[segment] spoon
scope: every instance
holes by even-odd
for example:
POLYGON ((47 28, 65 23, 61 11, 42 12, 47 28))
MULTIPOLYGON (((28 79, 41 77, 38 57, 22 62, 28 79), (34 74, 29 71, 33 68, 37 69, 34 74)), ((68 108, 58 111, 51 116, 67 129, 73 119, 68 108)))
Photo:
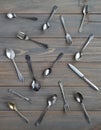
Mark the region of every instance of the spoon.
POLYGON ((82 32, 83 25, 87 14, 88 12, 88 5, 84 5, 82 13, 83 13, 83 17, 81 21, 81 23, 79 28, 79 32, 82 32))
POLYGON ((65 37, 67 44, 71 45, 72 43, 72 38, 70 34, 69 34, 65 24, 64 18, 61 14, 60 18, 62 25, 64 29, 65 35, 65 37))
POLYGON ((26 122, 27 123, 29 123, 29 121, 23 114, 19 112, 15 104, 11 102, 8 102, 8 105, 11 110, 13 110, 18 113, 19 116, 23 118, 26 122))
POLYGON ((18 32, 17 37, 18 38, 22 40, 28 40, 37 44, 38 45, 39 45, 46 49, 48 48, 48 45, 44 43, 39 42, 30 38, 28 35, 23 32, 18 32))
POLYGON ((90 34, 87 40, 83 46, 80 51, 75 53, 75 57, 74 57, 76 61, 79 61, 83 54, 83 52, 84 50, 94 37, 94 34, 90 34))
POLYGON ((75 100, 81 105, 86 119, 88 122, 89 123, 91 123, 91 120, 86 110, 85 106, 83 102, 83 98, 84 99, 82 94, 80 92, 76 92, 74 96, 75 100))
POLYGON ((17 66, 14 59, 15 57, 15 53, 13 49, 7 48, 6 51, 6 56, 12 61, 14 66, 17 73, 17 75, 20 81, 24 81, 24 78, 17 66))
POLYGON ((38 80, 37 81, 34 75, 33 68, 32 69, 31 59, 29 55, 26 55, 25 58, 26 59, 30 70, 32 74, 33 80, 31 84, 32 89, 35 91, 39 91, 39 90, 41 87, 41 85, 38 80))
POLYGON ((43 71, 43 76, 45 77, 51 74, 52 73, 52 69, 54 65, 55 63, 56 65, 56 62, 62 58, 63 54, 62 51, 53 62, 51 66, 43 71))
MULTIPOLYGON (((6 16, 8 19, 13 19, 17 17, 18 16, 14 13, 7 13, 6 16)), ((39 19, 36 17, 27 17, 19 16, 20 18, 32 20, 37 21, 39 19)))
POLYGON ((35 122, 35 126, 38 127, 42 121, 42 120, 46 113, 49 108, 55 104, 57 99, 57 95, 55 94, 54 94, 48 98, 47 101, 47 105, 43 112, 41 114, 37 121, 35 122))
POLYGON ((51 13, 47 21, 45 21, 47 22, 42 25, 42 29, 43 31, 47 30, 50 26, 50 23, 49 23, 53 16, 56 11, 57 7, 58 8, 55 4, 52 9, 51 13))

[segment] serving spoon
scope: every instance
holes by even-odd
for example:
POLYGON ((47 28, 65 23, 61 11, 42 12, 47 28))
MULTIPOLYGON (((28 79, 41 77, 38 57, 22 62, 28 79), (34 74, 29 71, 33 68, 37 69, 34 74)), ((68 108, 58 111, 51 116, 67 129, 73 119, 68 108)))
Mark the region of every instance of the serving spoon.
POLYGON ((52 73, 52 69, 55 63, 56 65, 57 61, 61 59, 63 55, 62 51, 53 62, 51 66, 43 71, 43 76, 45 77, 51 74, 52 73))
POLYGON ((83 52, 88 45, 94 37, 94 36, 93 32, 92 34, 90 34, 87 40, 83 46, 80 51, 76 52, 74 57, 76 61, 79 61, 83 54, 83 52))
MULTIPOLYGON (((17 16, 15 13, 8 13, 7 12, 6 17, 11 20, 12 19, 16 18, 17 16)), ((18 17, 25 19, 36 21, 39 19, 36 17, 30 17, 18 16, 18 17)))
POLYGON ((58 8, 55 4, 52 9, 52 11, 49 17, 46 22, 46 24, 45 22, 42 26, 42 30, 44 31, 46 30, 50 27, 50 23, 49 23, 53 16, 56 11, 57 7, 58 8))
POLYGON ((27 60, 28 66, 32 74, 33 79, 31 84, 31 88, 35 91, 39 91, 39 90, 41 87, 41 85, 37 79, 35 78, 32 66, 31 61, 31 59, 29 55, 26 55, 25 58, 27 60))
POLYGON ((91 124, 91 120, 86 110, 85 106, 83 102, 83 98, 84 99, 82 94, 80 92, 76 92, 74 95, 75 100, 80 104, 83 110, 85 117, 89 124, 90 122, 91 124))
POLYGON ((51 95, 53 96, 48 97, 47 101, 47 105, 44 110, 41 114, 37 121, 35 122, 35 126, 38 127, 42 121, 42 120, 46 113, 48 109, 56 103, 57 99, 57 95, 55 94, 51 95))
POLYGON ((13 49, 7 48, 6 51, 6 55, 12 62, 14 66, 17 73, 17 75, 20 81, 24 81, 24 78, 17 66, 14 59, 15 57, 15 53, 13 49))
POLYGON ((19 111, 18 110, 15 104, 11 102, 8 102, 8 105, 10 109, 18 113, 19 116, 23 118, 26 122, 27 123, 29 123, 29 120, 19 111))

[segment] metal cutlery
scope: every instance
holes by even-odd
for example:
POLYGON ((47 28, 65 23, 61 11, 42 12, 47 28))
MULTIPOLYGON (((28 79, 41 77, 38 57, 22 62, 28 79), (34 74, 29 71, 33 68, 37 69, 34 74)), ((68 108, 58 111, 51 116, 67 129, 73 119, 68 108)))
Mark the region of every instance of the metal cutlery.
POLYGON ((64 18, 61 14, 60 19, 65 33, 65 37, 67 44, 71 45, 72 43, 72 38, 70 34, 69 34, 65 24, 64 18))
POLYGON ((69 105, 66 99, 64 91, 62 82, 60 81, 58 81, 58 82, 61 92, 63 98, 64 104, 63 106, 65 114, 67 112, 67 108, 69 111, 69 108, 70 110, 69 105))
POLYGON ((94 90, 99 91, 99 88, 86 78, 84 74, 79 71, 76 67, 69 63, 68 65, 70 69, 74 72, 82 79, 89 85, 90 85, 90 88, 91 86, 94 90))
POLYGON ((19 93, 11 89, 8 89, 8 93, 9 92, 21 98, 30 103, 31 103, 31 99, 27 97, 26 97, 19 93))
POLYGON ((17 37, 18 38, 22 40, 26 40, 27 41, 28 40, 33 42, 36 43, 36 44, 41 46, 46 49, 48 48, 48 45, 37 41, 32 39, 26 34, 23 32, 18 32, 17 37))

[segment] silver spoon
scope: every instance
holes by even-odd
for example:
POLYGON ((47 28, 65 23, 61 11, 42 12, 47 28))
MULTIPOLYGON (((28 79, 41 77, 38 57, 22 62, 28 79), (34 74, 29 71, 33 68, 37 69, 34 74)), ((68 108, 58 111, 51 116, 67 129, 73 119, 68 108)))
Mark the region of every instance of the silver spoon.
POLYGON ((29 123, 29 120, 19 111, 18 110, 15 104, 11 102, 8 102, 8 105, 11 110, 13 110, 18 113, 19 116, 23 118, 26 122, 27 123, 29 123))
POLYGON ((53 62, 51 66, 43 71, 43 76, 45 77, 51 74, 52 73, 52 69, 54 65, 55 63, 56 65, 56 62, 62 58, 63 54, 62 51, 53 62))
POLYGON ((80 104, 82 107, 85 117, 89 124, 90 122, 91 124, 91 120, 86 110, 85 106, 83 102, 83 96, 80 92, 76 92, 74 95, 75 100, 79 103, 80 103, 80 104))
POLYGON ((88 5, 84 5, 82 13, 83 13, 83 17, 81 21, 81 23, 79 28, 79 32, 82 32, 83 25, 87 14, 88 12, 88 5))
POLYGON ((42 25, 42 29, 43 31, 47 30, 50 26, 50 23, 49 23, 53 16, 56 11, 57 8, 59 8, 55 5, 54 7, 53 5, 52 11, 47 21, 45 21, 47 22, 42 25))
POLYGON ((94 37, 94 34, 92 34, 94 33, 90 34, 87 40, 83 46, 80 51, 75 53, 75 57, 74 57, 76 61, 79 61, 83 54, 83 52, 84 50, 94 37))
POLYGON ((31 84, 32 89, 35 91, 39 91, 39 90, 41 87, 41 85, 38 80, 37 81, 34 75, 33 68, 32 69, 31 59, 29 55, 26 55, 25 58, 26 59, 30 70, 32 74, 33 80, 31 84))
POLYGON ((28 35, 23 32, 18 32, 17 37, 18 38, 22 40, 28 40, 37 44, 38 45, 39 45, 46 49, 48 48, 48 45, 44 43, 39 42, 30 38, 28 35))
POLYGON ((46 113, 49 108, 55 104, 57 99, 57 95, 55 94, 51 96, 47 99, 47 105, 43 112, 41 114, 37 121, 35 122, 35 126, 38 127, 42 121, 42 120, 46 113))
MULTIPOLYGON (((13 19, 17 17, 17 15, 14 13, 7 13, 6 16, 8 19, 13 19)), ((39 19, 36 17, 28 17, 18 16, 19 17, 25 19, 34 20, 32 21, 37 21, 39 19)))
POLYGON ((64 18, 61 14, 60 18, 62 25, 64 29, 65 35, 65 37, 67 44, 71 45, 72 43, 72 38, 70 34, 69 34, 65 24, 64 18))
POLYGON ((20 81, 24 81, 24 78, 17 66, 14 59, 15 57, 15 53, 13 49, 7 48, 6 51, 6 56, 12 61, 14 66, 17 73, 17 75, 20 81))

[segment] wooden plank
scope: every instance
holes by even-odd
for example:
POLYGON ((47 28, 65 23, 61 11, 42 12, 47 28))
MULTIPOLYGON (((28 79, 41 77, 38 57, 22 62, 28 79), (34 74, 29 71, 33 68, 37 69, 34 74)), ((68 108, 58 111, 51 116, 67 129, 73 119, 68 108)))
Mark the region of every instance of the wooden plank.
MULTIPOLYGON (((10 20, 5 18, 5 17, 2 13, 0 16, 0 28, 1 26, 0 33, 0 37, 16 37, 16 34, 20 31, 22 31, 26 33, 31 37, 55 37, 59 38, 60 37, 64 37, 63 27, 62 26, 60 22, 59 15, 55 15, 51 22, 51 26, 48 30, 44 32, 41 30, 42 28, 43 23, 45 22, 48 16, 49 15, 43 15, 43 16, 39 14, 37 15, 39 19, 37 22, 29 21, 31 20, 19 19, 21 18, 10 20)), ((96 38, 101 36, 100 26, 101 24, 101 17, 98 16, 100 15, 90 15, 89 18, 91 22, 87 23, 85 23, 84 28, 82 33, 78 33, 78 29, 80 24, 81 18, 82 20, 82 15, 72 15, 68 14, 70 15, 64 15, 64 20, 65 18, 66 25, 68 28, 68 30, 72 37, 89 37, 87 36, 91 33, 94 33, 96 38), (97 22, 98 21, 100 22, 97 22)), ((30 16, 32 16, 31 13, 30 16)))
MULTIPOLYGON (((25 13, 50 13, 51 10, 53 5, 57 5, 59 8, 57 12, 60 13, 81 13, 81 7, 82 7, 84 3, 82 1, 84 0, 81 0, 81 4, 79 7, 78 2, 80 0, 63 0, 61 3, 61 0, 55 0, 57 1, 52 0, 50 1, 42 0, 38 1, 34 0, 28 0, 30 1, 24 0, 25 1, 21 0, 20 2, 16 0, 12 1, 13 0, 5 1, 1 0, 0 3, 0 12, 3 13, 10 12, 25 13)), ((89 11, 92 13, 99 13, 101 12, 101 8, 100 7, 101 2, 100 0, 94 1, 96 0, 89 0, 85 3, 89 5, 89 11)))
MULTIPOLYGON (((1 103, 0 107, 0 111, 10 110, 9 109, 7 105, 7 102, 12 102, 16 103, 17 107, 22 111, 38 111, 43 110, 46 104, 47 98, 49 96, 56 93, 58 97, 57 100, 56 104, 49 110, 52 111, 63 111, 63 100, 61 94, 60 89, 58 85, 58 83, 56 87, 52 87, 46 86, 48 87, 42 87, 39 92, 35 92, 28 87, 8 87, 10 86, 4 87, 0 87, 0 105, 1 103), (23 95, 32 99, 32 104, 29 103, 20 98, 15 95, 12 94, 8 92, 8 89, 11 89, 23 95)), ((97 92, 90 88, 86 86, 84 87, 70 87, 65 86, 64 88, 67 101, 70 106, 70 110, 73 111, 80 111, 82 110, 80 106, 74 99, 74 92, 77 91, 82 93, 84 97, 84 103, 86 107, 87 111, 101 111, 101 93, 99 92, 97 92)), ((101 87, 99 87, 100 88, 101 90, 101 87)))
MULTIPOLYGON (((96 130, 97 127, 97 130, 100 130, 101 128, 100 122, 101 118, 101 112, 97 112, 95 111, 89 112, 89 114, 92 120, 92 125, 89 125, 86 121, 82 112, 72 111, 67 113, 69 114, 65 115, 61 112, 51 111, 53 112, 47 112, 47 113, 44 119, 43 120, 42 124, 37 128, 39 130, 43 130, 41 129, 47 130, 51 128, 53 130, 57 130, 55 129, 62 130, 60 129, 68 130, 66 129, 70 130, 83 129, 81 130, 91 129, 96 130)), ((35 127, 34 124, 37 119, 39 116, 41 112, 39 111, 38 113, 37 111, 33 112, 34 111, 27 112, 23 112, 28 118, 29 120, 30 118, 30 122, 31 123, 27 124, 21 119, 20 118, 15 112, 10 112, 6 111, 4 112, 0 112, 0 114, 2 118, 0 118, 0 125, 3 130, 7 130, 5 129, 11 130, 15 130, 13 129, 18 130, 18 129, 21 130, 26 130, 30 129, 31 130, 36 129, 35 127)))

